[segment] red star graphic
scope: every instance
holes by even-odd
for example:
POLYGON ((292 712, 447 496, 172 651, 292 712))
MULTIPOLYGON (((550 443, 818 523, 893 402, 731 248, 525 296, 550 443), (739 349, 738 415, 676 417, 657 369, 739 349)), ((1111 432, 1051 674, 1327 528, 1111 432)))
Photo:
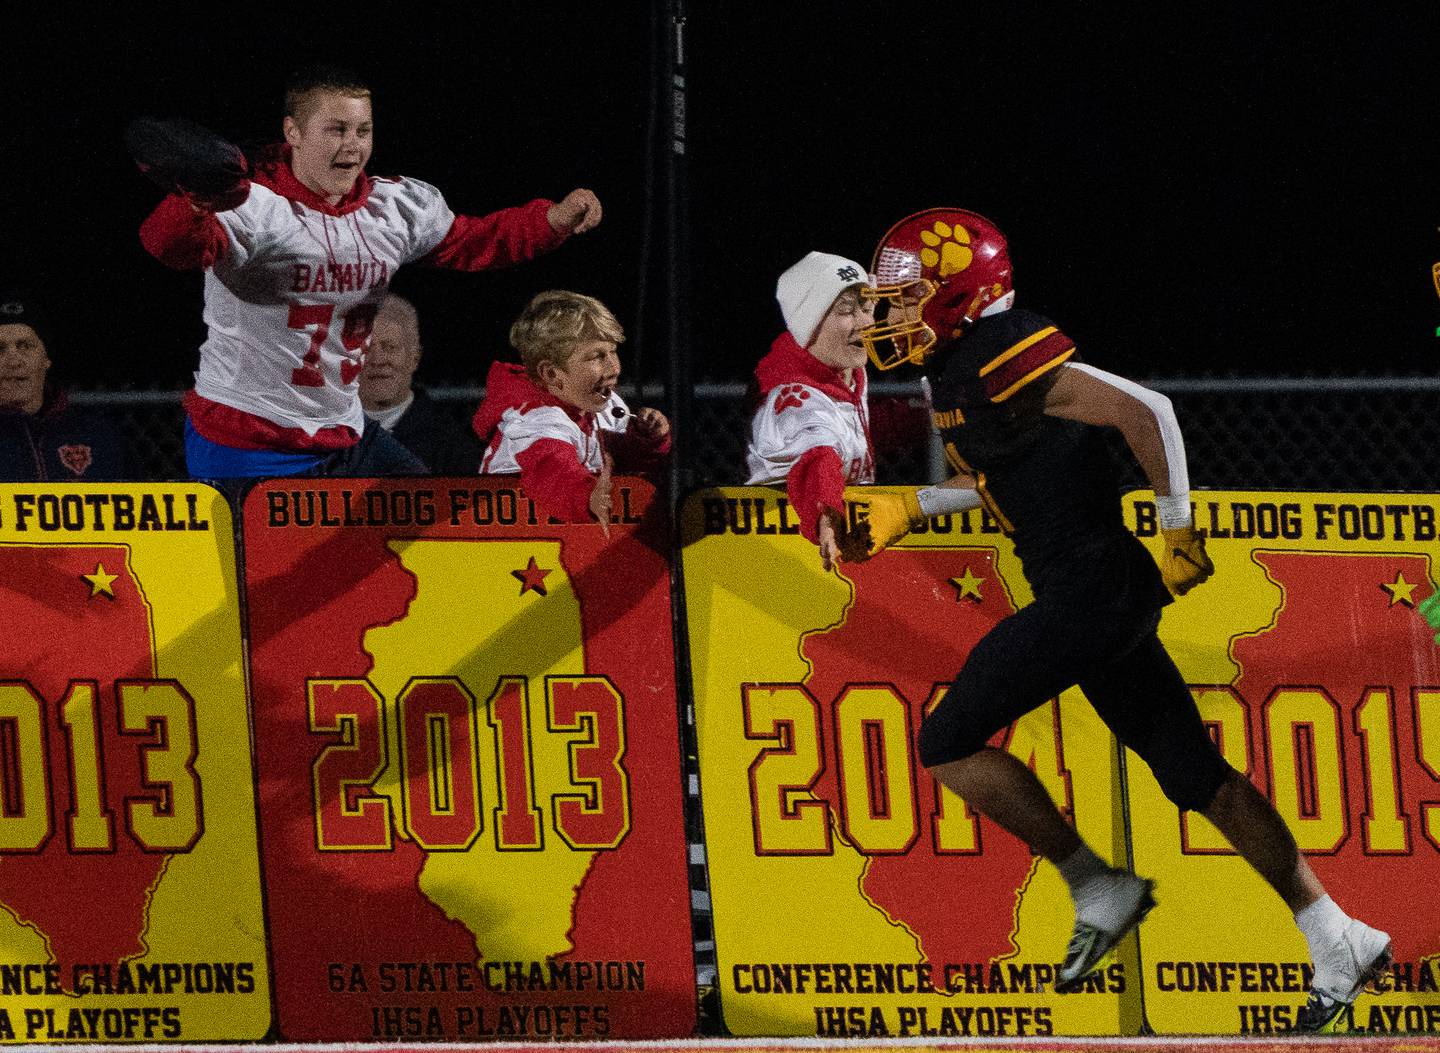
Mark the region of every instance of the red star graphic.
POLYGON ((523 569, 512 570, 510 574, 522 583, 520 592, 521 596, 532 589, 542 596, 547 596, 547 590, 543 580, 552 570, 539 568, 533 556, 529 558, 527 566, 523 569))

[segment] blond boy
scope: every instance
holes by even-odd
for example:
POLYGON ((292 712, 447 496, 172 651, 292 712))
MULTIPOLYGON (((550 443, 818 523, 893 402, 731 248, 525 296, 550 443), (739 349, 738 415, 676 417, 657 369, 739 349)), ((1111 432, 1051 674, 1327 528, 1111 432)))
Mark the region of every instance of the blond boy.
POLYGON ((633 414, 615 389, 621 372, 617 346, 625 340, 623 326, 598 299, 574 292, 554 289, 534 296, 510 329, 510 342, 521 358, 520 364, 497 362, 490 367, 485 396, 473 419, 473 428, 486 448, 481 463, 482 474, 519 474, 526 491, 546 513, 568 522, 598 521, 609 531, 611 459, 623 471, 644 471, 670 450, 670 423, 660 411, 646 407, 633 414))

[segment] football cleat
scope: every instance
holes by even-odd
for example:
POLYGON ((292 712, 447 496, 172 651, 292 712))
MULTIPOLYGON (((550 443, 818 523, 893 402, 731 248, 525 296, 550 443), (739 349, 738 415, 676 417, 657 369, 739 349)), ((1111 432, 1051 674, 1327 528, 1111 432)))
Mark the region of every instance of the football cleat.
POLYGON ((1055 989, 1059 994, 1077 990, 1086 978, 1121 940, 1144 919, 1155 905, 1153 894, 1154 882, 1148 879, 1134 878, 1136 884, 1124 891, 1134 897, 1133 903, 1117 931, 1108 931, 1087 923, 1077 918, 1072 936, 1067 948, 1065 960, 1058 974, 1055 989))
POLYGON ((1354 1002, 1364 988, 1379 977, 1392 961, 1391 940, 1387 934, 1353 919, 1346 923, 1344 934, 1315 960, 1316 974, 1307 1002, 1299 1011, 1293 1028, 1296 1032, 1317 1033, 1330 1029, 1344 1010, 1354 1002))

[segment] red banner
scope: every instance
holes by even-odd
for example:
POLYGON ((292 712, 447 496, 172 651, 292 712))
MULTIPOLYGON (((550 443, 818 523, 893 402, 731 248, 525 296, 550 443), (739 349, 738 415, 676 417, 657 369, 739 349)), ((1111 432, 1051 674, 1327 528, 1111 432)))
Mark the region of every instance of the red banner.
POLYGON ((664 513, 648 483, 619 479, 609 542, 597 526, 550 524, 509 479, 270 482, 249 493, 244 517, 256 750, 278 1016, 284 1037, 295 1040, 640 1038, 688 1035, 695 1027, 695 992, 664 513))

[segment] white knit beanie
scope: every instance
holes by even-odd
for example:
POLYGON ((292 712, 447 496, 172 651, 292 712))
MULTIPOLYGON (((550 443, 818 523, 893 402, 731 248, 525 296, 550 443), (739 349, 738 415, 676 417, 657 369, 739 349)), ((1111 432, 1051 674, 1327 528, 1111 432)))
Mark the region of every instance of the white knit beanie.
POLYGON ((867 284, 868 277, 865 267, 855 261, 836 255, 813 251, 784 272, 777 281, 776 297, 788 330, 801 347, 807 346, 820 322, 840 294, 853 286, 867 284))

